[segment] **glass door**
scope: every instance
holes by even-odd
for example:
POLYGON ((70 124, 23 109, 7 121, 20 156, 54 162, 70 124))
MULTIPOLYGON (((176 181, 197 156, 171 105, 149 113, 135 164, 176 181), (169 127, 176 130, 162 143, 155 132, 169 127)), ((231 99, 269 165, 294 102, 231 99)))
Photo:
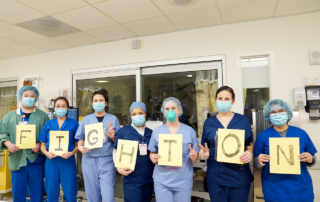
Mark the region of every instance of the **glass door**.
POLYGON ((168 97, 175 97, 180 100, 182 106, 183 112, 182 116, 179 118, 181 122, 193 128, 196 132, 198 137, 202 137, 203 126, 204 122, 209 115, 217 111, 215 104, 215 94, 218 88, 222 85, 221 72, 221 62, 213 62, 209 63, 199 63, 180 65, 142 69, 142 101, 147 105, 147 121, 161 121, 165 124, 166 120, 161 111, 162 101, 168 97))
POLYGON ((17 96, 16 98, 17 90, 17 82, 15 81, 11 81, 7 82, 0 82, 0 120, 9 112, 17 107, 17 96))

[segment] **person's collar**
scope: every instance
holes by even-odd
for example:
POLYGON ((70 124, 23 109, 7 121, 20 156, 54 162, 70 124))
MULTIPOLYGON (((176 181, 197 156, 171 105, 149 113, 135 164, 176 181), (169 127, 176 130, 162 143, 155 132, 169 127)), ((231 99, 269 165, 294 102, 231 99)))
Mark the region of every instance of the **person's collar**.
MULTIPOLYGON (((21 115, 21 108, 19 108, 16 110, 16 114, 21 115)), ((36 110, 36 107, 34 107, 34 111, 33 112, 37 111, 36 110)))

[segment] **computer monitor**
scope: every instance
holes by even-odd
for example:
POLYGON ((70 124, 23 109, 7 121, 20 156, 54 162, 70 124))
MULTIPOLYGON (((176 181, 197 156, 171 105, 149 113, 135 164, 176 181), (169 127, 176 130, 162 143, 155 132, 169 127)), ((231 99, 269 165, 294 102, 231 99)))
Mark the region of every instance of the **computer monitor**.
POLYGON ((79 122, 79 108, 74 106, 70 106, 69 110, 68 111, 67 117, 75 120, 78 122, 79 122))

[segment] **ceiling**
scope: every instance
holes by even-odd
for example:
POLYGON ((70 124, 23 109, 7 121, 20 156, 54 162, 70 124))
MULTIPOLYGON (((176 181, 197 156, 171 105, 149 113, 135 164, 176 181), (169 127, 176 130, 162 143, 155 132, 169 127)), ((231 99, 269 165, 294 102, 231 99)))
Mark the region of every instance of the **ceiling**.
POLYGON ((86 45, 142 36, 202 27, 262 19, 318 11, 320 10, 320 0, 106 0, 11 0, 0 0, 0 59, 4 59, 9 58, 86 45), (178 4, 179 6, 172 5, 170 2, 178 4), (182 5, 190 2, 190 5, 182 5))

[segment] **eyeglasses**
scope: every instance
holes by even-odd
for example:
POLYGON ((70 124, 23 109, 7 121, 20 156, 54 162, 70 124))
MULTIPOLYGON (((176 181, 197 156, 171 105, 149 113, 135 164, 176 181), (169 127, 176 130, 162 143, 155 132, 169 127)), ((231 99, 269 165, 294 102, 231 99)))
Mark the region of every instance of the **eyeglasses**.
POLYGON ((282 115, 288 112, 284 109, 282 109, 278 111, 270 111, 269 114, 271 116, 276 116, 277 114, 282 115))

